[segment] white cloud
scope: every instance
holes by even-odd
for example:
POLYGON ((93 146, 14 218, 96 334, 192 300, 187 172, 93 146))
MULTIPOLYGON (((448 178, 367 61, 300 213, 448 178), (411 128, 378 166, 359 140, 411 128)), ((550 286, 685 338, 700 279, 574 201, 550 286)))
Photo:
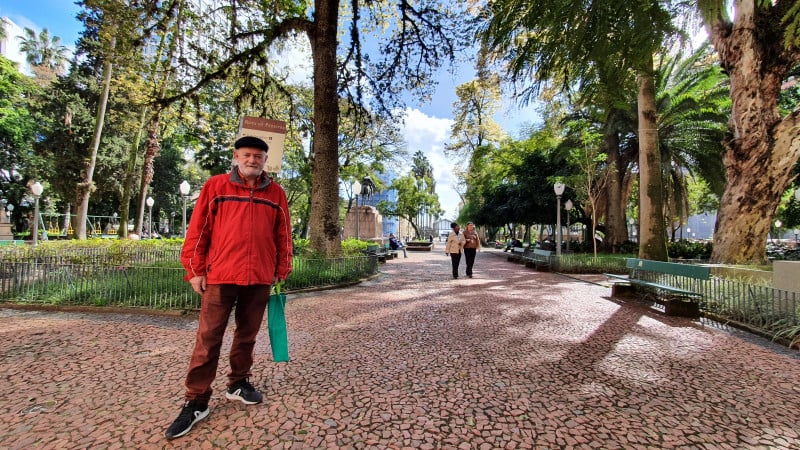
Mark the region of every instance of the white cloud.
POLYGON ((445 156, 444 151, 445 144, 449 137, 451 128, 454 120, 444 118, 432 117, 416 109, 407 108, 404 113, 405 120, 403 131, 408 146, 409 158, 420 149, 426 155, 433 167, 437 193, 446 218, 455 219, 460 199, 454 188, 456 181, 453 171, 454 165, 451 158, 445 156))

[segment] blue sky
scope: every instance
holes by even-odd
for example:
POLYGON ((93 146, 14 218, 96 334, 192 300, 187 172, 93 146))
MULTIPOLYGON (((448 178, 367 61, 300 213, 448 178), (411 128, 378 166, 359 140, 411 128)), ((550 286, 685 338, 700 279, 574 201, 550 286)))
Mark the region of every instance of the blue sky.
MULTIPOLYGON (((471 79, 475 72, 470 62, 459 68, 455 76, 445 69, 441 69, 437 78, 439 83, 430 101, 420 105, 410 99, 406 109, 406 120, 404 131, 410 155, 421 149, 428 157, 434 169, 434 174, 437 181, 437 193, 448 218, 455 218, 459 199, 453 187, 455 183, 451 158, 446 157, 443 152, 444 146, 447 141, 452 123, 452 105, 456 100, 455 87, 471 79)), ((64 45, 72 48, 83 26, 75 18, 80 9, 70 0, 3 0, 0 4, 0 16, 6 16, 22 28, 29 27, 38 32, 45 28, 53 35, 61 38, 64 45)), ((521 109, 507 99, 506 110, 498 113, 494 119, 511 135, 516 136, 523 124, 538 121, 532 107, 521 109)))

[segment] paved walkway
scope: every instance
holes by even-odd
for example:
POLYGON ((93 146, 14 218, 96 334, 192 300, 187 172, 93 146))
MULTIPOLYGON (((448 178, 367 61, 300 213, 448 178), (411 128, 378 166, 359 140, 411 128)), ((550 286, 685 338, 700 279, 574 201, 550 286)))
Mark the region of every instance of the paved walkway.
POLYGON ((440 250, 388 261, 377 278, 354 287, 291 296, 287 309, 292 362, 272 363, 265 331, 257 347, 254 383, 265 391, 265 403, 249 407, 225 400, 222 394, 227 358, 223 359, 211 404, 211 415, 184 438, 166 442, 162 433, 179 411, 196 318, 72 312, 37 312, 0 309, 0 381, 0 449, 89 449, 222 448, 235 449, 402 448, 417 449, 614 448, 800 449, 800 360, 794 352, 699 322, 664 316, 642 305, 611 300, 609 288, 550 273, 539 273, 508 262, 491 250, 478 253, 475 279, 450 279, 449 261, 440 250))

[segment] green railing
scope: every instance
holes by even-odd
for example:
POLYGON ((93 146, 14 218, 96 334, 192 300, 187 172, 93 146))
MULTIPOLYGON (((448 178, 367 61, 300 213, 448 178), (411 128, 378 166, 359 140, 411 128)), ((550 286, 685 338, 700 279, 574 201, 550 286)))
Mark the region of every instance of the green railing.
MULTIPOLYGON (((693 291, 702 294, 700 309, 707 316, 730 323, 741 325, 767 336, 785 338, 790 344, 800 342, 800 293, 781 290, 743 280, 730 279, 719 276, 713 276, 708 280, 699 280, 671 275, 649 273, 647 280, 693 291)), ((624 274, 629 272, 625 265, 625 256, 607 255, 595 259, 590 255, 566 254, 559 257, 551 256, 550 264, 555 270, 565 273, 609 273, 624 274)))
MULTIPOLYGON (((186 271, 175 262, 152 264, 126 264, 122 265, 100 264, 71 264, 60 261, 55 257, 43 257, 28 261, 0 261, 0 300, 18 303, 57 305, 125 307, 156 309, 193 309, 199 307, 199 297, 183 279, 186 271)), ((304 289, 334 286, 357 281, 377 272, 378 262, 376 257, 359 256, 330 259, 314 259, 294 258, 293 271, 283 288, 288 292, 304 289)))

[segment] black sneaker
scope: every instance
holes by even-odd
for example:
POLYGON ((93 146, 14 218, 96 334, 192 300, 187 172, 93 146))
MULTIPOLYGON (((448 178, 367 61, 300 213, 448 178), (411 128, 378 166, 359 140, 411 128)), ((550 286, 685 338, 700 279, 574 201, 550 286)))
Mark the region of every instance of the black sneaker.
POLYGON ((208 406, 205 404, 196 403, 195 401, 187 401, 184 405, 179 415, 166 431, 165 435, 167 439, 174 439, 185 435, 191 430, 194 424, 200 421, 208 416, 209 412, 208 406))
POLYGON ((263 398, 262 394, 255 389, 249 382, 247 379, 242 379, 229 387, 226 392, 226 398, 230 400, 239 400, 245 404, 250 405, 260 403, 262 402, 263 398))

